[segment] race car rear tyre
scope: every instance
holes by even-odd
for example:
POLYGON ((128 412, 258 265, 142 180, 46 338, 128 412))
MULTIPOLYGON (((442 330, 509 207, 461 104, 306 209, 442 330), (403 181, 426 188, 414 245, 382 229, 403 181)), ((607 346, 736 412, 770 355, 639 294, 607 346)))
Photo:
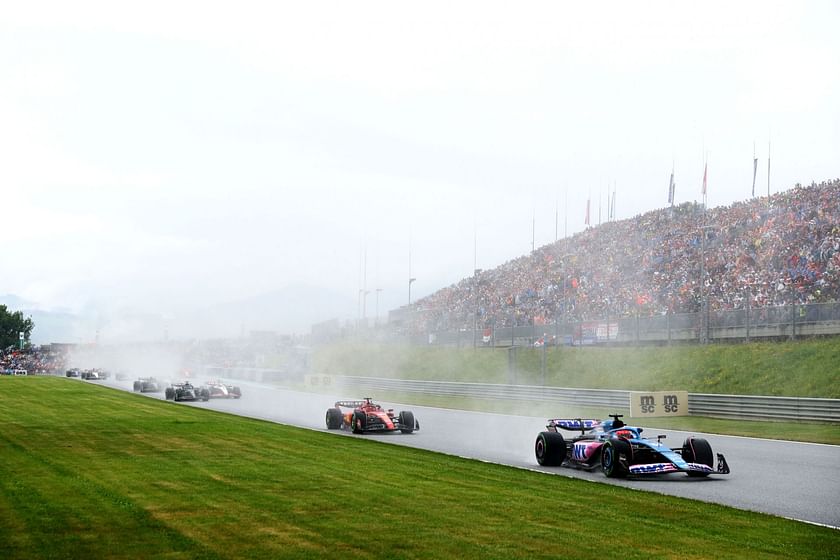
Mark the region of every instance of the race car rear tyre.
POLYGON ((140 382, 134 382, 133 387, 133 391, 138 392, 138 391, 142 391, 142 383, 140 382))
POLYGON ((537 437, 535 444, 535 454, 538 464, 542 466, 560 466, 565 459, 567 450, 566 443, 561 433, 544 431, 540 433, 537 437))
POLYGON ((241 391, 240 387, 236 386, 233 389, 233 396, 236 400, 237 399, 241 398, 241 391))
POLYGON ((616 439, 606 440, 601 449, 601 468, 605 475, 610 478, 622 478, 627 476, 628 472, 627 468, 619 462, 619 457, 622 453, 626 457, 630 457, 631 451, 630 445, 628 442, 616 439))
POLYGON ((338 429, 341 427, 343 420, 342 414, 340 408, 331 408, 326 411, 326 427, 331 430, 338 429))
POLYGON ((354 412, 352 419, 352 429, 353 433, 360 434, 364 432, 366 428, 366 422, 367 420, 366 415, 362 412, 354 412))
POLYGON ((174 400, 175 394, 174 388, 168 387, 165 390, 165 399, 168 400, 174 400))
MULTIPOLYGON (((686 462, 693 463, 703 464, 713 468, 714 466, 714 456, 710 445, 706 439, 689 437, 684 442, 681 455, 686 462)), ((692 471, 687 473, 690 477, 706 477, 710 473, 702 472, 692 471)))
POLYGON ((415 421, 414 417, 413 412, 409 411, 401 411, 399 414, 399 421, 402 426, 406 426, 401 429, 401 432, 405 434, 409 434, 413 432, 415 428, 415 421))

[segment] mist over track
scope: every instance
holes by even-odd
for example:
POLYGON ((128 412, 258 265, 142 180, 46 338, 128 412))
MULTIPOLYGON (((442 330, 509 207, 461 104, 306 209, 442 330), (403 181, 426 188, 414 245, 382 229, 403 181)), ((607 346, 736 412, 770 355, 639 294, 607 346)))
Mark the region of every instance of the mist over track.
MULTIPOLYGON (((840 477, 836 468, 840 461, 840 446, 705 434, 714 451, 725 455, 732 470, 731 475, 694 479, 681 474, 658 475, 651 477, 621 480, 608 479, 599 471, 589 472, 557 467, 540 467, 534 458, 533 445, 537 433, 544 429, 545 418, 434 408, 383 401, 389 408, 413 410, 422 428, 413 434, 366 434, 358 437, 344 430, 330 431, 338 436, 367 438, 382 442, 425 449, 463 457, 537 471, 704 501, 840 528, 840 477)), ((326 432, 324 413, 336 400, 361 397, 366 395, 327 395, 296 391, 265 384, 235 381, 242 387, 242 399, 216 399, 206 402, 177 404, 203 408, 326 432)), ((678 448, 689 432, 646 428, 644 435, 648 437, 665 434, 667 444, 678 448)), ((134 380, 121 381, 108 380, 91 382, 130 391, 134 380)), ((150 393, 145 396, 163 399, 163 393, 150 393)))

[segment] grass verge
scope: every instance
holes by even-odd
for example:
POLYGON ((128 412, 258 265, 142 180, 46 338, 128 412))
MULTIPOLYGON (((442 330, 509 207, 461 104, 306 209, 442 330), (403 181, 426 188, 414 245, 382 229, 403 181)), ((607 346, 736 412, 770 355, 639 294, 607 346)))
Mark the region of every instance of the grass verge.
POLYGON ((839 531, 730 508, 493 465, 351 437, 342 437, 227 415, 55 378, 0 378, 0 557, 9 558, 316 558, 336 554, 386 555, 391 558, 519 558, 594 557, 620 549, 622 558, 833 558, 840 545, 839 531))
POLYGON ((549 386, 644 391, 681 390, 697 393, 829 398, 840 398, 840 376, 837 366, 840 361, 840 337, 796 341, 724 345, 654 347, 554 347, 543 349, 520 347, 512 354, 505 348, 462 348, 350 342, 319 347, 313 357, 313 371, 325 374, 388 377, 407 379, 526 384, 542 384, 542 359, 546 361, 545 383, 549 386))

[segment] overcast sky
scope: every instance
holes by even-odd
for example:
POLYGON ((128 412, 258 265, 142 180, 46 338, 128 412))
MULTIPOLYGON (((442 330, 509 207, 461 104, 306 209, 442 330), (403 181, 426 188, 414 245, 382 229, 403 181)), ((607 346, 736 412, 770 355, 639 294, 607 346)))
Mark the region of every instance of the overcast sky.
POLYGON ((607 220, 607 191, 615 185, 618 220, 666 205, 669 174, 675 169, 677 202, 700 200, 704 158, 708 160, 708 205, 716 206, 751 197, 753 149, 760 160, 756 193, 767 194, 768 140, 771 144, 771 191, 840 176, 840 6, 837 2, 568 3, 424 2, 134 2, 3 2, 0 29, 0 294, 14 294, 45 307, 77 310, 92 304, 156 311, 198 307, 303 285, 336 292, 356 303, 360 287, 380 288, 381 310, 406 304, 410 246, 413 299, 530 251, 533 231, 537 247, 583 228, 586 199, 592 197, 592 224, 607 220))

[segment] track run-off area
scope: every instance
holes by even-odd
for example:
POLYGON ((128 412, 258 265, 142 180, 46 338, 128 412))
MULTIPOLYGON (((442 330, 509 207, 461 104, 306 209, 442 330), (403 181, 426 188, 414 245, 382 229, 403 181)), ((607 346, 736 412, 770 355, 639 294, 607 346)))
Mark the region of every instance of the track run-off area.
MULTIPOLYGON (((590 481, 704 501, 840 529, 840 446, 644 428, 643 436, 653 438, 661 434, 667 435, 665 443, 678 448, 687 435, 700 435, 709 441, 714 452, 724 454, 732 471, 729 475, 690 478, 681 473, 657 475, 616 480, 607 478, 598 470, 592 472, 558 467, 541 467, 535 461, 533 448, 536 435, 545 428, 546 418, 426 407, 382 401, 383 406, 413 411, 422 429, 412 434, 395 433, 354 435, 344 430, 326 430, 325 412, 336 400, 360 398, 367 395, 331 395, 297 391, 266 384, 236 381, 243 393, 242 399, 212 399, 208 402, 182 403, 177 405, 192 406, 351 437, 367 438, 391 444, 408 446, 483 461, 590 481)), ((88 382, 132 392, 132 381, 107 380, 88 382)), ((163 399, 163 392, 143 394, 148 397, 163 399)), ((563 417, 563 411, 559 409, 555 417, 563 417)))

